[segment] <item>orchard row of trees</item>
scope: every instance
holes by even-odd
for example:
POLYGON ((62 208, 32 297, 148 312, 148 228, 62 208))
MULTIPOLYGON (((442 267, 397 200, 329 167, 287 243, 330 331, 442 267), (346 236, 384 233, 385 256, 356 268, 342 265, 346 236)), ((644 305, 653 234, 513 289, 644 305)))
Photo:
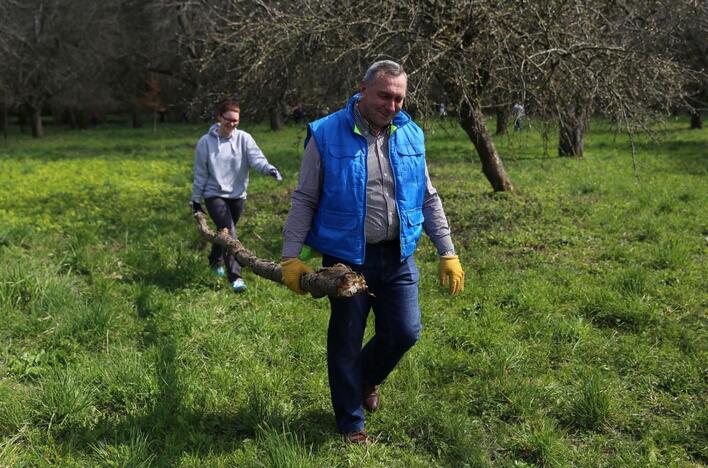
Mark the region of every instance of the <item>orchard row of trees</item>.
POLYGON ((390 58, 403 63, 409 74, 408 108, 423 118, 434 109, 433 103, 447 103, 479 154, 483 170, 495 190, 513 190, 483 116, 496 112, 501 132, 512 104, 520 103, 537 118, 557 122, 559 155, 582 157, 584 136, 590 115, 600 112, 631 133, 659 114, 682 109, 692 112, 694 126, 701 127, 700 113, 708 100, 708 5, 704 0, 549 0, 545 1, 459 0, 414 0, 410 2, 347 0, 103 0, 5 0, 0 5, 0 98, 3 130, 11 113, 26 119, 36 137, 42 134, 42 114, 50 110, 58 121, 77 127, 114 110, 130 111, 136 127, 144 110, 190 119, 198 118, 220 94, 238 92, 246 112, 269 119, 274 129, 282 125, 282 109, 288 100, 316 103, 320 109, 337 109, 354 90, 366 67, 376 59, 390 58))

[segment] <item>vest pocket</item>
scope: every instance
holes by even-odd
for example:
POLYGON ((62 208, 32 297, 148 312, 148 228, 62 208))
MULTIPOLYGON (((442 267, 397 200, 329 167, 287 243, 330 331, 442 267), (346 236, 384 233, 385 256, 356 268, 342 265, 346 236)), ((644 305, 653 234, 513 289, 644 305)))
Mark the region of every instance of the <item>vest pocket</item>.
POLYGON ((401 212, 402 217, 401 234, 402 232, 401 247, 402 255, 407 256, 412 254, 415 249, 416 244, 422 233, 424 218, 422 209, 418 208, 414 208, 401 212))
POLYGON ((321 224, 329 228, 332 228, 343 231, 351 231, 357 228, 357 213, 339 212, 328 210, 321 210, 320 219, 321 224))
POLYGON ((347 145, 330 145, 328 149, 329 154, 334 158, 339 159, 349 159, 353 158, 362 157, 364 153, 363 149, 359 146, 347 145))
POLYGON ((358 227, 357 217, 355 213, 333 211, 327 210, 320 210, 317 216, 313 232, 316 239, 316 243, 315 247, 324 252, 345 259, 350 259, 352 255, 356 255, 358 244, 357 240, 361 237, 360 227, 358 227))
POLYGON ((418 208, 413 209, 409 210, 403 212, 403 216, 409 226, 413 227, 418 226, 423 224, 424 220, 422 209, 418 208))
POLYGON ((423 145, 411 144, 400 144, 396 149, 399 155, 403 157, 419 157, 424 155, 425 149, 423 145))

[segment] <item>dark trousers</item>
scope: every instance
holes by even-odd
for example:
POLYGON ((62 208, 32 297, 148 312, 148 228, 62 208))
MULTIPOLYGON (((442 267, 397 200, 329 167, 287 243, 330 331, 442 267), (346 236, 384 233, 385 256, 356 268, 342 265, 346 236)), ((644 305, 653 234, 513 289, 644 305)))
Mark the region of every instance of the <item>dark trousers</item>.
POLYGON ((420 336, 421 324, 418 300, 418 286, 419 274, 412 256, 401 262, 399 243, 382 245, 367 245, 364 265, 354 265, 327 255, 323 256, 323 266, 330 266, 336 263, 344 263, 365 277, 371 295, 363 293, 348 299, 330 298, 331 314, 329 323, 327 347, 328 374, 332 401, 338 430, 343 433, 364 429, 365 418, 362 403, 362 392, 364 385, 378 385, 387 377, 407 351, 413 346, 420 336), (375 334, 362 349, 363 340, 368 314, 372 308, 375 315, 375 334))
MULTIPOLYGON (((216 197, 205 198, 207 211, 219 231, 227 227, 232 237, 236 238, 235 226, 244 210, 246 198, 230 199, 216 197)), ((234 257, 228 253, 226 248, 213 243, 209 257, 209 264, 213 267, 223 263, 230 283, 241 277, 241 267, 234 257)))

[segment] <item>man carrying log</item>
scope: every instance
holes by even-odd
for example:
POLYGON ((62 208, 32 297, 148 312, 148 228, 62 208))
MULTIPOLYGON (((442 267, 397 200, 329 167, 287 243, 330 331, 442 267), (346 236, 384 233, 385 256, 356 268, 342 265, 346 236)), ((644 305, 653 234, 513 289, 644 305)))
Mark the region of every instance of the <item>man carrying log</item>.
POLYGON ((431 183, 426 164, 423 132, 402 109, 407 87, 407 77, 401 65, 391 61, 380 61, 371 65, 360 84, 360 92, 351 98, 345 108, 309 124, 298 186, 292 196, 292 204, 285 227, 281 266, 283 283, 294 292, 301 294, 300 276, 312 270, 298 258, 304 245, 323 253, 323 267, 343 263, 364 276, 370 293, 347 298, 329 297, 331 308, 327 347, 328 372, 332 401, 338 430, 349 443, 367 443, 364 409, 375 412, 379 405, 379 386, 418 339, 421 328, 418 288, 419 275, 413 256, 423 229, 433 242, 440 256, 440 281, 454 296, 464 288, 464 273, 454 248, 440 198, 431 183), (369 309, 375 313, 375 335, 361 348, 369 309))

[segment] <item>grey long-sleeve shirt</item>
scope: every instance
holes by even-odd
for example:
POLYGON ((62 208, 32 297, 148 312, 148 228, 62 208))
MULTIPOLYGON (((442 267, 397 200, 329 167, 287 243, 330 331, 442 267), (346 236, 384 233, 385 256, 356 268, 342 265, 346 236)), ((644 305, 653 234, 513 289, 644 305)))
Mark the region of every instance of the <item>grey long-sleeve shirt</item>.
POLYGON ((191 200, 200 202, 201 198, 215 197, 232 198, 246 198, 249 179, 249 168, 253 168, 263 174, 268 174, 270 170, 274 168, 267 160, 253 138, 249 133, 236 129, 229 138, 219 136, 219 124, 214 124, 205 135, 201 137, 196 146, 195 155, 193 184, 191 200))
MULTIPOLYGON (((365 222, 365 234, 367 243, 374 243, 399 237, 399 219, 395 202, 395 189, 390 162, 388 156, 388 131, 383 131, 377 136, 372 135, 365 126, 359 125, 362 134, 366 137, 368 145, 367 168, 367 206, 365 222)), ((298 185, 292 196, 292 205, 284 228, 283 257, 297 257, 300 253, 319 203, 322 181, 321 156, 313 137, 306 146, 301 167, 298 185)), ((437 190, 432 185, 426 164, 425 172, 426 186, 423 207, 424 222, 423 228, 434 244, 439 254, 454 252, 450 231, 437 190)))

